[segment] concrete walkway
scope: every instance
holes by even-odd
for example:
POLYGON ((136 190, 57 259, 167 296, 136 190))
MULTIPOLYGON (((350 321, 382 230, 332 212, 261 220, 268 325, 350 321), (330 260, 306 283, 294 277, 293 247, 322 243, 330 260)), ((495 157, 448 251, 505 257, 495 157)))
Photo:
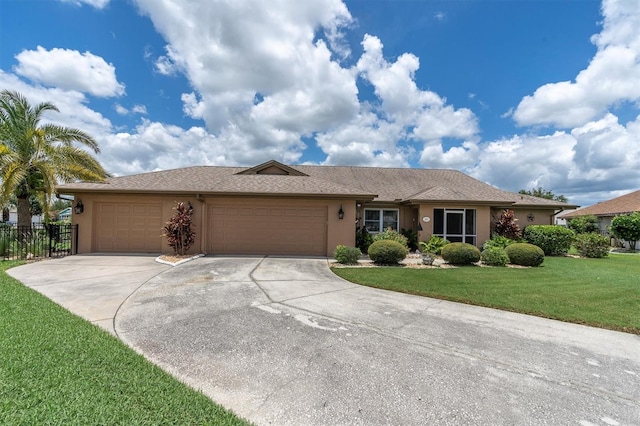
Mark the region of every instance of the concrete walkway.
MULTIPOLYGON (((346 282, 332 274, 325 259, 204 257, 174 268, 154 264, 151 258, 113 258, 104 274, 96 274, 84 299, 100 306, 98 287, 109 301, 122 297, 115 316, 115 331, 120 338, 166 370, 256 424, 404 424, 475 425, 554 424, 587 426, 640 424, 640 336, 631 335, 477 307, 371 289, 346 282), (117 288, 129 267, 141 274, 139 283, 117 288)), ((92 256, 67 257, 68 274, 56 266, 59 290, 50 270, 41 284, 34 270, 47 261, 13 269, 11 274, 53 298, 63 295, 69 308, 82 309, 83 303, 67 299, 71 292, 81 297, 80 270, 88 265, 101 268, 92 256), (77 277, 67 285, 66 276, 77 277)))

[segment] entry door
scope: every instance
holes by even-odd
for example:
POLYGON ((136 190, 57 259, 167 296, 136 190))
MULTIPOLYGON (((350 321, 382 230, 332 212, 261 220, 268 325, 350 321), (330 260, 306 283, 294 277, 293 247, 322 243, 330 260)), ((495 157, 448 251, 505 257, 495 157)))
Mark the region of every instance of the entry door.
POLYGON ((445 224, 446 222, 446 239, 451 242, 464 242, 464 211, 453 211, 447 210, 445 224))

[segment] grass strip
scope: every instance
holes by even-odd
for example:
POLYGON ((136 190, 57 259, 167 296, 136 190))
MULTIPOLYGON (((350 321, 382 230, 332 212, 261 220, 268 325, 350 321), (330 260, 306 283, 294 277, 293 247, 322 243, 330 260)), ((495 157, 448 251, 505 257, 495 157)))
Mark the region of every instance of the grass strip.
POLYGON ((23 425, 45 424, 50 425, 166 425, 188 424, 243 425, 249 424, 211 401, 203 394, 181 383, 133 351, 109 333, 72 314, 38 293, 26 287, 6 274, 5 269, 18 263, 3 262, 0 272, 0 424, 23 425))
POLYGON ((547 257, 541 267, 524 269, 508 268, 482 268, 475 266, 451 268, 417 269, 398 267, 360 268, 333 268, 334 273, 349 281, 371 287, 483 306, 631 333, 640 334, 640 256, 611 254, 608 258, 596 259, 561 257, 547 257))

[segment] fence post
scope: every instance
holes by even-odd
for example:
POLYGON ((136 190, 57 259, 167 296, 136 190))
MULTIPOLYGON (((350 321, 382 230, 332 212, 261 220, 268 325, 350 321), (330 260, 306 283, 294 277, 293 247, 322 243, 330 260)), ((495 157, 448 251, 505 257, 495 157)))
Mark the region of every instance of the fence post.
POLYGON ((73 239, 74 243, 71 254, 77 254, 78 252, 78 240, 79 228, 79 224, 75 224, 74 226, 73 224, 71 231, 74 235, 73 239))

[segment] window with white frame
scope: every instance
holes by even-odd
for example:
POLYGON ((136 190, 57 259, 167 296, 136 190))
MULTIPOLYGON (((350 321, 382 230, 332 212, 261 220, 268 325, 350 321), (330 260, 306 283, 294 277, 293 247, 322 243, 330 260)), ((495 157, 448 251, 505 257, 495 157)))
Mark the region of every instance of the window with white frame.
POLYGON ((476 209, 434 209, 434 213, 433 234, 446 239, 451 242, 465 242, 471 244, 476 245, 476 209))
POLYGON ((369 233, 375 233, 381 232, 389 228, 398 231, 399 209, 364 209, 364 225, 369 233))

